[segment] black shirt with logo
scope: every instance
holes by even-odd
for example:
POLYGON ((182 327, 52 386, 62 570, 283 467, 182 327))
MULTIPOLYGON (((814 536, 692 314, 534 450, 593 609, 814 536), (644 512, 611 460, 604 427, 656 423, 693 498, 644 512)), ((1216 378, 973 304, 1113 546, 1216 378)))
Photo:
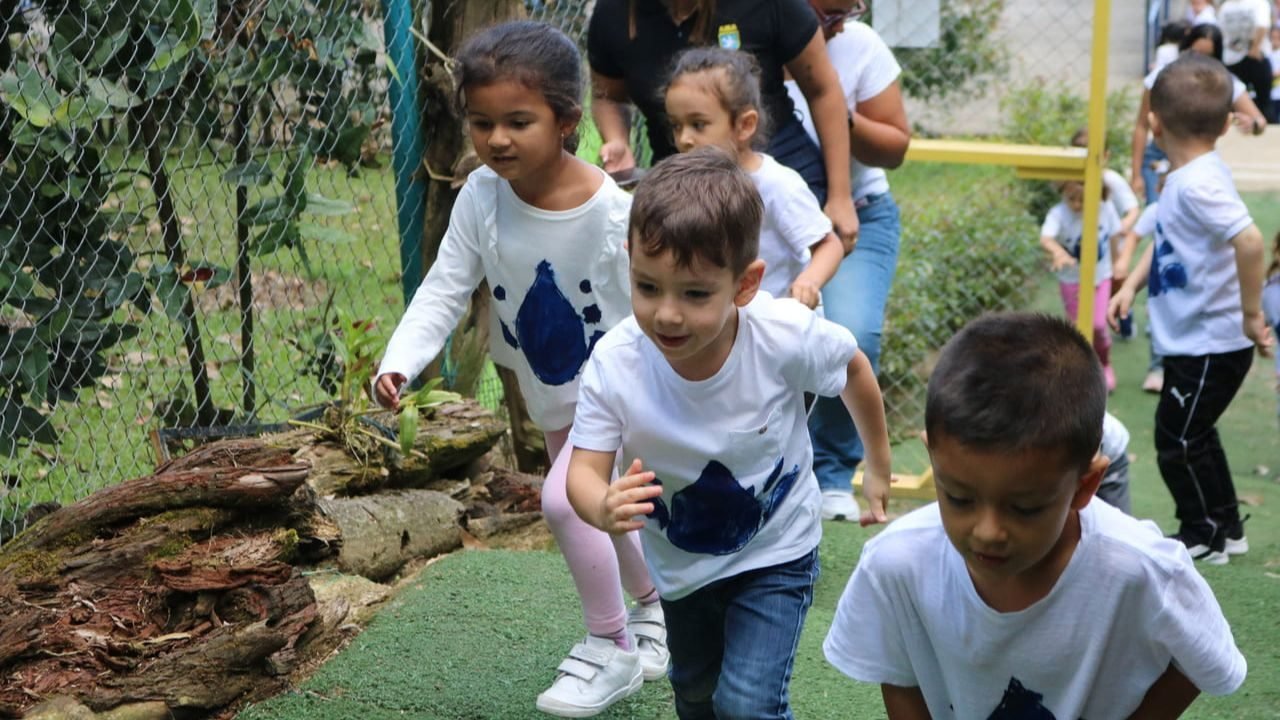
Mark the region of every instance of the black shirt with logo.
MULTIPOLYGON (((624 80, 629 96, 645 117, 655 161, 676 152, 666 118, 662 93, 669 78, 673 60, 679 52, 691 46, 690 36, 697 24, 696 14, 677 26, 661 0, 598 0, 588 27, 588 58, 592 70, 606 77, 624 80), (630 38, 628 2, 635 2, 636 38, 630 38)), ((761 69, 762 98, 771 126, 776 127, 794 117, 794 107, 784 87, 783 66, 799 55, 818 30, 818 20, 806 0, 717 0, 714 21, 707 30, 708 42, 753 53, 761 69)))

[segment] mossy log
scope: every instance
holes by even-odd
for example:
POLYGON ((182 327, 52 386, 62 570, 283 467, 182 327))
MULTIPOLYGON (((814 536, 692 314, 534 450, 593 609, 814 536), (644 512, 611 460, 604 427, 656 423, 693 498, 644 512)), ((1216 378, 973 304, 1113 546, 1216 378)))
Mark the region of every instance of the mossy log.
POLYGON ((410 559, 436 555, 459 548, 462 542, 459 521, 464 513, 464 505, 443 493, 427 490, 407 490, 353 498, 320 499, 319 504, 325 515, 333 519, 340 530, 342 541, 337 563, 342 571, 378 581, 391 577, 410 559))

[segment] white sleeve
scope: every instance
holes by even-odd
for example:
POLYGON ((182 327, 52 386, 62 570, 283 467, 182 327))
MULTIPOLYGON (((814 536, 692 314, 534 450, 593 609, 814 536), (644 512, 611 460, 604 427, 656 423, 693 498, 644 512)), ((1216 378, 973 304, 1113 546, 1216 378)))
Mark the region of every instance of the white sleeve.
POLYGON ((1056 205, 1049 210, 1042 225, 1040 233, 1042 237, 1046 236, 1051 237, 1058 238, 1062 228, 1062 224, 1060 214, 1061 205, 1056 205))
POLYGON ((861 23, 846 27, 846 33, 854 27, 858 28, 857 34, 852 36, 856 38, 855 49, 862 57, 862 70, 850 97, 847 98, 851 110, 859 103, 864 102, 884 92, 901 74, 901 67, 889 47, 874 29, 861 23))
POLYGON ((919 681, 910 660, 905 627, 919 627, 919 618, 912 618, 912 603, 892 588, 893 577, 885 577, 881 564, 877 562, 877 545, 868 543, 838 602, 835 617, 823 644, 824 657, 840 672, 858 681, 907 687, 918 687, 919 681))
POLYGON ((824 397, 835 397, 844 389, 848 376, 848 366, 858 350, 857 341, 849 330, 825 319, 797 304, 797 310, 803 310, 807 324, 794 348, 803 356, 802 377, 793 379, 797 387, 824 397))
POLYGON ((820 241, 833 230, 832 222, 824 213, 812 193, 799 175, 793 173, 781 174, 780 181, 773 185, 775 191, 769 200, 766 212, 772 214, 772 220, 784 238, 793 255, 803 257, 810 247, 820 241))
POLYGON ((436 259, 419 287, 391 337, 375 378, 388 373, 399 373, 412 380, 435 358, 468 306, 469 298, 485 275, 480 250, 479 223, 472 191, 468 193, 465 187, 458 197, 436 259))
POLYGON ((1248 209, 1232 186, 1224 182, 1188 183, 1185 190, 1186 198, 1184 207, 1194 208, 1211 241, 1217 243, 1227 242, 1253 223, 1248 209))
POLYGON ((1234 692, 1244 681, 1248 665, 1235 644, 1231 630, 1211 589, 1187 557, 1186 562, 1178 564, 1163 589, 1160 610, 1153 618, 1149 637, 1156 638, 1169 652, 1180 671, 1201 691, 1211 695, 1224 695, 1234 692))
POLYGON ((1127 452, 1130 436, 1128 429, 1121 421, 1109 412, 1104 413, 1103 432, 1101 444, 1101 453, 1114 462, 1124 457, 1127 452))
POLYGON ((569 441, 574 447, 601 452, 614 452, 621 446, 622 434, 621 420, 617 413, 617 408, 608 391, 609 384, 605 377, 603 353, 597 350, 588 359, 581 376, 578 399, 569 441))
POLYGON ((1135 224, 1132 230, 1140 237, 1145 237, 1153 234, 1156 229, 1158 203, 1151 203, 1143 210, 1135 224))
POLYGON ((1139 201, 1129 184, 1119 173, 1113 170, 1107 169, 1104 173, 1104 180, 1110 196, 1109 200, 1114 207, 1118 216, 1122 217, 1131 210, 1139 206, 1139 201))

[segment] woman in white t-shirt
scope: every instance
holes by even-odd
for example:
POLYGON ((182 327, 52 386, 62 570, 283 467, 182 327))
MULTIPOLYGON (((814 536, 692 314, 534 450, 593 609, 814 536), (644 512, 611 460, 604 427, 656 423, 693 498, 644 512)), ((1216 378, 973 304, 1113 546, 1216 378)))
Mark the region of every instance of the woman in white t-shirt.
MULTIPOLYGON (((911 137, 899 83, 900 67, 888 46, 871 27, 847 15, 834 24, 824 20, 847 12, 857 16, 858 0, 824 0, 818 10, 827 38, 827 52, 837 72, 851 117, 852 175, 851 186, 861 228, 857 245, 822 292, 825 317, 851 330, 877 371, 886 303, 896 269, 901 231, 900 217, 883 168, 897 168, 902 162, 911 137)), ((814 450, 814 470, 823 491, 823 518, 855 520, 859 517, 851 492, 851 476, 863 456, 863 446, 840 399, 818 398, 809 421, 814 450)), ((816 137, 812 115, 795 83, 788 82, 788 89, 808 134, 816 137)))

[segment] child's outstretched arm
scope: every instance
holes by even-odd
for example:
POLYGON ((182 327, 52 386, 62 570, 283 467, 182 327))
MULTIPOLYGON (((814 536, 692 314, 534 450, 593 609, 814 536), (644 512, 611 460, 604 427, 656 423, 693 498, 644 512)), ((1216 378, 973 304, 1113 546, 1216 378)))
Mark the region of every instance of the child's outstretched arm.
POLYGON ((932 720, 922 692, 919 687, 905 687, 886 684, 881 684, 882 695, 888 720, 932 720))
POLYGON ((841 393, 841 398, 849 411, 865 449, 865 470, 863 474, 863 494, 869 506, 860 519, 862 526, 887 521, 886 511, 891 479, 891 455, 882 397, 875 373, 865 353, 858 350, 848 364, 846 383, 841 393))
POLYGON ((1137 233, 1130 227, 1111 239, 1113 270, 1113 285, 1118 291, 1118 286, 1122 285, 1129 275, 1133 261, 1133 257, 1140 240, 1137 233))
POLYGON ((811 257, 810 263, 794 280, 789 290, 790 296, 812 309, 816 308, 819 302, 821 290, 834 275, 844 257, 843 247, 834 232, 829 232, 826 236, 810 247, 811 257))
POLYGON ((1172 720, 1181 716, 1201 692, 1185 675, 1171 663, 1167 670, 1149 689, 1136 711, 1127 720, 1172 720))
POLYGON ((1260 231, 1255 224, 1251 225, 1233 237, 1230 242, 1235 248, 1236 263, 1239 280, 1244 321, 1243 330, 1247 337, 1253 341, 1260 355, 1270 357, 1273 340, 1262 311, 1261 297, 1265 274, 1264 240, 1260 231))
POLYGON ((1146 286, 1155 245, 1154 242, 1147 245, 1141 258, 1121 287, 1112 297, 1108 305, 1107 314, 1108 322, 1112 329, 1118 330, 1120 318, 1128 316, 1131 309, 1138 290, 1146 286))
POLYGON ((1078 263, 1053 236, 1041 235, 1039 241, 1042 248, 1048 254, 1052 271, 1056 272, 1063 269, 1074 266, 1078 263))
POLYGON ((651 484, 655 473, 643 471, 640 458, 633 460, 627 472, 610 484, 615 453, 595 451, 573 447, 567 477, 567 495, 571 505, 584 522, 608 533, 621 534, 642 528, 644 523, 635 516, 650 514, 655 508, 649 500, 662 494, 661 486, 651 484))

